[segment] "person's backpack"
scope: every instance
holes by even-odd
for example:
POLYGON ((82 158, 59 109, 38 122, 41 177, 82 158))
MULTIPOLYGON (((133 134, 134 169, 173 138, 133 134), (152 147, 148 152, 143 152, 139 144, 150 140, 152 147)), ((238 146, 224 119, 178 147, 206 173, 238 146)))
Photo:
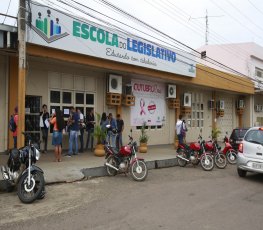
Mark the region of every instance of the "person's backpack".
POLYGON ((9 128, 13 133, 14 131, 15 133, 17 126, 15 122, 14 117, 12 114, 9 122, 9 128))

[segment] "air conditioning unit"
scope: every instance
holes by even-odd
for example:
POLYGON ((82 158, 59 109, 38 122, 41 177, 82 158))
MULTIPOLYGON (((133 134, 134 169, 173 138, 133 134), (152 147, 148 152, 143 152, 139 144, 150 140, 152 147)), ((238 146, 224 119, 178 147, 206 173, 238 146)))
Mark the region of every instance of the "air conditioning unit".
POLYGON ((108 76, 107 89, 109 90, 107 90, 108 92, 113 93, 122 94, 122 76, 111 74, 108 76))
POLYGON ((244 100, 241 99, 237 101, 237 108, 240 108, 238 109, 243 108, 244 108, 244 100))
POLYGON ((191 93, 184 93, 183 100, 183 106, 186 107, 191 107, 191 93))
POLYGON ((176 85, 168 85, 167 88, 167 98, 176 98, 176 85))
POLYGON ((208 101, 208 108, 211 109, 215 109, 215 101, 212 99, 208 101))
POLYGON ((123 88, 123 94, 126 95, 133 95, 132 89, 132 85, 130 84, 126 84, 123 88))

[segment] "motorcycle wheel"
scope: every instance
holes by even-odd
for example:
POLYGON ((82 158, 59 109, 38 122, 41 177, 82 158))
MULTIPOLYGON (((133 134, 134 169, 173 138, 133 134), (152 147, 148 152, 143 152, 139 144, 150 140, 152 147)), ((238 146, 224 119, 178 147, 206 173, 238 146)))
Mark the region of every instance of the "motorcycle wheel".
MULTIPOLYGON (((112 155, 110 155, 106 160, 106 162, 110 164, 115 167, 117 167, 117 165, 116 161, 112 155)), ((117 173, 118 172, 114 169, 108 166, 106 166, 106 170, 109 176, 115 176, 117 173)))
POLYGON ((226 155, 228 163, 232 164, 236 164, 237 162, 237 154, 235 150, 229 150, 226 155))
POLYGON ((148 174, 148 169, 146 163, 142 160, 136 160, 138 161, 134 161, 131 166, 130 169, 131 174, 133 179, 137 181, 144 181, 146 178, 148 174))
POLYGON ((19 198, 23 203, 27 203, 27 204, 31 203, 40 197, 45 185, 44 177, 42 173, 38 171, 35 171, 31 172, 31 185, 29 188, 27 183, 28 177, 28 173, 24 173, 19 179, 17 189, 18 189, 17 193, 19 198))
POLYGON ((215 165, 220 169, 224 169, 226 167, 227 163, 226 156, 224 154, 220 153, 216 154, 214 158, 215 162, 215 165))
MULTIPOLYGON (((184 160, 179 157, 177 157, 177 161, 179 166, 181 167, 185 167, 187 163, 188 162, 184 160)), ((185 158, 186 158, 186 154, 181 150, 179 150, 177 154, 177 155, 182 157, 185 158)))
POLYGON ((201 166, 203 169, 203 170, 207 171, 211 171, 214 167, 214 162, 213 157, 209 154, 205 154, 207 155, 202 155, 200 160, 201 164, 201 166))

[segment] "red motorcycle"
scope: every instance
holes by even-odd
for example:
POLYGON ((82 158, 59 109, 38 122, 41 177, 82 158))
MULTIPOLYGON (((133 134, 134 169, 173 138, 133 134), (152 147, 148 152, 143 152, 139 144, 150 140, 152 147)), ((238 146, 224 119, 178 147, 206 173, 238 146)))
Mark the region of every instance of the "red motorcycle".
POLYGON ((133 140, 132 136, 129 135, 129 142, 126 146, 122 146, 119 151, 118 149, 114 148, 108 143, 105 144, 106 160, 105 164, 106 170, 109 176, 115 176, 118 172, 127 174, 126 173, 130 172, 133 179, 137 181, 141 181, 145 180, 148 174, 148 171, 147 166, 143 158, 141 158, 137 157, 137 153, 138 149, 136 141, 133 140))
POLYGON ((199 140, 200 141, 191 143, 190 146, 189 146, 185 144, 179 144, 176 157, 177 157, 179 166, 184 167, 187 163, 191 163, 194 165, 198 165, 200 161, 202 167, 205 171, 209 171, 213 169, 214 167, 214 160, 211 154, 205 150, 205 141, 202 140, 202 136, 200 134, 198 138, 199 140))
POLYGON ((224 140, 225 145, 224 149, 222 151, 225 156, 226 156, 227 160, 230 164, 236 164, 237 160, 237 151, 233 149, 232 145, 229 142, 229 138, 226 136, 225 135, 223 142, 224 140))
POLYGON ((209 152, 213 155, 215 164, 218 168, 223 169, 225 168, 227 164, 227 160, 225 155, 220 151, 221 147, 219 146, 215 140, 205 141, 205 150, 209 152))

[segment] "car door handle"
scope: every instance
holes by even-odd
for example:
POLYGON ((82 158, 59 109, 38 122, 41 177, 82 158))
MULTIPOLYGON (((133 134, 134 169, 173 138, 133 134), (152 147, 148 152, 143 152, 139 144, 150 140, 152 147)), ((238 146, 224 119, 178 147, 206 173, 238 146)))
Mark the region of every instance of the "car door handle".
POLYGON ((262 153, 256 153, 256 155, 258 155, 262 156, 262 153))

